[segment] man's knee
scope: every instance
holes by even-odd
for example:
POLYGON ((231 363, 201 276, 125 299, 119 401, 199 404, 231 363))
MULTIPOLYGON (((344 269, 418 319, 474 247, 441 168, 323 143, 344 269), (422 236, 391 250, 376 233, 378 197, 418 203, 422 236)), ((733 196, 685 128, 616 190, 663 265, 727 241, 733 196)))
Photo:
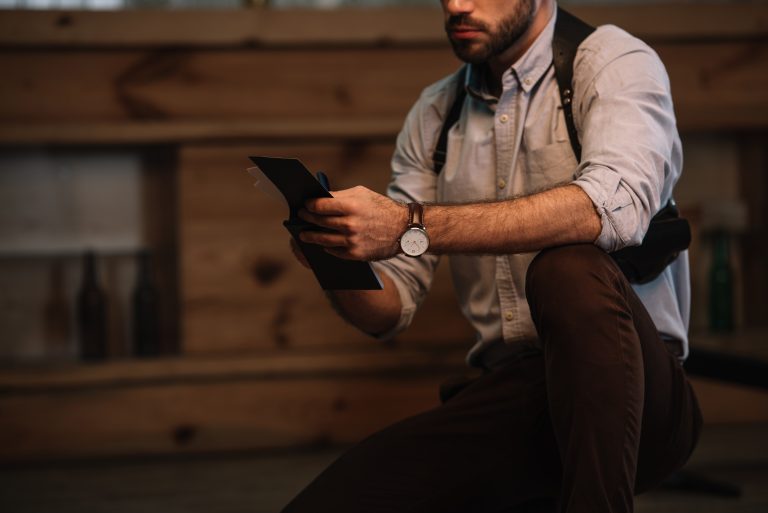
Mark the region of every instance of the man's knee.
POLYGON ((532 310, 548 302, 553 302, 561 308, 570 308, 589 307, 585 302, 594 288, 614 281, 618 271, 609 255, 599 248, 591 244, 576 244, 545 249, 539 253, 529 266, 526 278, 526 295, 532 310))
POLYGON ((582 244, 553 248, 541 252, 530 265, 527 275, 526 292, 532 318, 543 347, 568 365, 581 365, 585 357, 593 363, 614 364, 620 360, 617 330, 627 328, 618 320, 632 318, 625 297, 629 286, 621 276, 621 272, 610 257, 602 250, 592 245, 582 244))

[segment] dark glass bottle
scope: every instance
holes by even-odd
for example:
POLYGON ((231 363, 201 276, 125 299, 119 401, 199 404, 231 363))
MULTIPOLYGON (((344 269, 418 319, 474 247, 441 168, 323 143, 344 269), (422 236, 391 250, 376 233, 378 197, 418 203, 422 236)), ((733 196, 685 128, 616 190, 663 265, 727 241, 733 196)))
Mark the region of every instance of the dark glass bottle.
POLYGON ((100 287, 98 282, 96 260, 96 255, 89 251, 84 256, 84 261, 81 287, 78 293, 78 316, 80 352, 81 359, 87 361, 94 361, 106 359, 107 354, 107 304, 106 295, 100 287))
POLYGON ((714 332, 724 333, 733 331, 734 327, 733 290, 733 272, 731 267, 729 238, 728 234, 721 232, 715 234, 713 238, 713 257, 709 277, 709 305, 710 329, 714 332))
POLYGON ((133 345, 134 355, 143 357, 161 354, 160 333, 159 298, 152 277, 152 269, 151 254, 147 251, 142 251, 137 256, 137 276, 132 300, 133 312, 133 345))

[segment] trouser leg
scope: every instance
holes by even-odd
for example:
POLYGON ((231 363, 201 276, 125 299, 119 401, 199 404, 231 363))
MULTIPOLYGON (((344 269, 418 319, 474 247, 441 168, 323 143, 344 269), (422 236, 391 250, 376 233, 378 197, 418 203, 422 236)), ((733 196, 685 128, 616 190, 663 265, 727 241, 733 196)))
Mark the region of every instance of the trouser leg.
POLYGON ((657 483, 685 462, 696 442, 701 421, 694 395, 678 362, 667 350, 645 308, 610 257, 593 245, 574 245, 542 251, 530 266, 527 279, 527 295, 533 319, 543 346, 550 416, 563 467, 560 510, 570 512, 629 512, 633 510, 633 494, 657 483))
POLYGON ((464 513, 498 513, 512 511, 540 511, 541 499, 555 496, 559 487, 559 458, 547 411, 543 359, 539 350, 521 354, 503 366, 483 375, 441 406, 393 425, 373 435, 344 454, 309 485, 285 508, 284 513, 315 512, 354 513, 405 512, 464 513), (527 510, 516 509, 520 504, 528 504, 527 510))

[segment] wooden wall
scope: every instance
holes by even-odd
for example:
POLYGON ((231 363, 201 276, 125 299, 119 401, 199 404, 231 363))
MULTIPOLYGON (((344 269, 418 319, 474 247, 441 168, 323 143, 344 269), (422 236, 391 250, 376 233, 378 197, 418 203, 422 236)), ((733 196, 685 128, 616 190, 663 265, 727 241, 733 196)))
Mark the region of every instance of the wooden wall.
MULTIPOLYGON (((304 11, 298 10, 225 12, 187 11, 70 12, 3 12, 0 16, 0 63, 4 72, 0 87, 0 144, 86 143, 176 143, 189 141, 305 137, 391 137, 397 132, 403 116, 422 88, 457 66, 442 33, 440 15, 435 9, 383 9, 375 10, 304 11)), ((573 11, 594 24, 615 23, 648 41, 662 56, 670 72, 680 125, 685 130, 755 129, 766 126, 768 94, 764 86, 768 65, 765 45, 767 18, 765 6, 756 3, 735 5, 612 7, 578 7, 573 11)))
MULTIPOLYGON (((313 275, 290 256, 287 233, 281 223, 287 216, 286 208, 252 187, 254 180, 244 172, 249 163, 246 155, 300 156, 311 169, 329 170, 335 186, 341 188, 363 184, 375 190, 384 190, 388 181, 392 146, 389 141, 360 140, 239 145, 185 145, 181 151, 179 168, 181 272, 183 278, 184 346, 186 354, 219 353, 265 349, 322 348, 337 350, 374 342, 344 323, 330 308, 313 275)), ((474 337, 453 300, 449 276, 444 268, 414 327, 394 342, 406 345, 466 345, 474 337)))
MULTIPOLYGON (((0 380, 0 459, 48 458, 296 446, 325 441, 348 443, 386 423, 436 403, 436 383, 462 370, 462 357, 474 337, 459 313, 444 268, 412 329, 390 344, 373 343, 338 320, 311 276, 290 257, 280 209, 253 189, 247 155, 299 156, 313 170, 326 170, 337 188, 360 183, 380 192, 386 186, 394 137, 404 116, 422 88, 458 66, 443 38, 439 13, 432 9, 388 9, 371 11, 124 12, 2 12, 0 24, 0 147, 47 145, 141 145, 175 152, 176 204, 156 204, 156 216, 174 221, 178 246, 178 290, 183 357, 152 362, 115 362, 101 365, 2 370, 0 380)), ((651 42, 670 71, 680 126, 689 133, 752 134, 744 163, 766 167, 760 139, 768 127, 768 58, 768 7, 748 4, 723 6, 668 6, 573 9, 592 23, 616 23, 651 42)), ((765 396, 738 390, 714 402, 704 401, 710 420, 768 420, 765 396), (729 405, 753 405, 734 413, 729 405)), ((749 293, 754 305, 767 305, 768 277, 762 272, 749 293)), ((764 180, 749 196, 758 205, 765 204, 764 180)), ((751 239, 764 255, 763 227, 751 239)))

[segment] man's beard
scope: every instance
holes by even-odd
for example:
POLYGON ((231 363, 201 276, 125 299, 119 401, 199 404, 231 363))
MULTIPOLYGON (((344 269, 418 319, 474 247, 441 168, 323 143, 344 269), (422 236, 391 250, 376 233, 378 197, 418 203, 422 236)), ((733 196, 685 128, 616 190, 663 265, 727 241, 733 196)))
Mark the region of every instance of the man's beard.
POLYGON ((511 14, 500 22, 496 31, 492 32, 488 25, 465 16, 451 16, 445 25, 446 32, 450 33, 451 29, 458 26, 475 28, 489 35, 489 41, 481 43, 474 41, 449 38, 455 54, 462 61, 472 64, 481 64, 487 62, 490 58, 500 55, 511 46, 527 31, 531 24, 534 16, 534 9, 533 0, 520 0, 517 9, 511 14))

